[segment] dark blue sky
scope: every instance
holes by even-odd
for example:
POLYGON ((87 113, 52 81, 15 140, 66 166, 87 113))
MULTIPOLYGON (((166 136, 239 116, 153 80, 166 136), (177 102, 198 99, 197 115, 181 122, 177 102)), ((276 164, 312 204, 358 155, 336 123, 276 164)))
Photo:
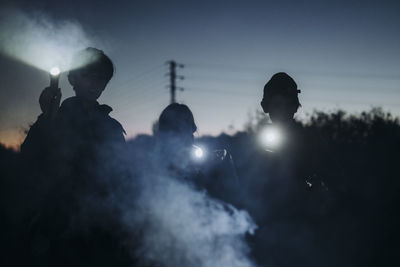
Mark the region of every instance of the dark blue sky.
MULTIPOLYGON (((113 60, 117 69, 116 74, 99 101, 114 107, 113 116, 121 121, 130 136, 142 132, 150 132, 151 125, 169 101, 165 61, 174 59, 186 66, 178 72, 187 78, 179 84, 186 90, 178 93, 177 100, 190 105, 198 125, 200 135, 227 131, 230 124, 237 130, 241 129, 249 113, 259 108, 263 85, 276 71, 285 71, 295 79, 302 90, 300 100, 303 106, 299 111, 299 118, 315 109, 331 110, 340 108, 353 112, 368 109, 372 106, 381 106, 397 115, 400 115, 400 52, 400 38, 398 32, 400 28, 400 4, 396 1, 102 1, 10 1, 2 6, 17 7, 27 14, 41 12, 48 16, 51 23, 69 20, 80 24, 95 46, 104 50, 113 60)), ((48 74, 2 56, 0 60, 1 78, 1 95, 0 141, 10 143, 17 140, 14 136, 35 119, 40 112, 37 100, 41 90, 48 82, 48 74)), ((65 80, 61 82, 64 97, 72 95, 72 90, 65 80)))

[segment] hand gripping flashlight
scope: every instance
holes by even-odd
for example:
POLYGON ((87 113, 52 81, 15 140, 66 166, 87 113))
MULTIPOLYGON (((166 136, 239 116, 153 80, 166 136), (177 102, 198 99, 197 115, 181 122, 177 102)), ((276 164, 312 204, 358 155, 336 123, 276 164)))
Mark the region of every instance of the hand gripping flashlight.
POLYGON ((52 119, 54 119, 59 107, 61 97, 61 93, 59 88, 59 83, 60 69, 57 67, 53 67, 50 71, 50 87, 45 89, 42 93, 39 99, 42 111, 49 117, 52 119))
POLYGON ((50 71, 50 87, 54 89, 58 89, 59 82, 60 70, 58 67, 53 67, 50 71))

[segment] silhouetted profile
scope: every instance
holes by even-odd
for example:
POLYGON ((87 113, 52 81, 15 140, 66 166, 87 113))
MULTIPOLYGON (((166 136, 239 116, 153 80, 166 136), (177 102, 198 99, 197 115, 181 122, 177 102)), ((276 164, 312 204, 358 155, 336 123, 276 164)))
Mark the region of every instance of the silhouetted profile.
POLYGON ((296 177, 293 182, 299 182, 304 188, 311 189, 318 187, 325 186, 320 177, 316 177, 317 173, 321 171, 318 168, 317 162, 320 156, 315 154, 317 145, 322 145, 318 136, 312 135, 308 132, 298 123, 294 120, 294 116, 300 106, 298 95, 301 91, 297 87, 296 82, 286 73, 281 72, 273 75, 264 87, 264 93, 261 105, 265 113, 269 115, 272 123, 265 126, 265 130, 261 132, 264 146, 269 153, 270 160, 276 160, 280 163, 290 164, 289 172, 294 172, 296 177))
POLYGON ((172 176, 192 182, 201 188, 205 188, 211 196, 227 202, 232 202, 238 186, 238 181, 232 158, 230 154, 225 149, 212 151, 206 151, 205 149, 195 145, 194 140, 194 134, 197 129, 192 112, 186 105, 175 103, 166 107, 162 112, 159 118, 158 124, 157 141, 157 147, 161 156, 161 161, 172 176))
POLYGON ((300 106, 301 106, 298 98, 298 94, 301 91, 297 89, 297 84, 288 74, 281 72, 273 75, 271 79, 268 81, 264 87, 264 93, 261 105, 265 113, 268 113, 272 121, 278 123, 292 123, 294 115, 297 111, 300 106))
POLYGON ((95 48, 87 48, 74 56, 73 61, 85 61, 85 64, 69 72, 68 79, 76 95, 63 101, 60 107, 61 91, 50 87, 43 90, 39 101, 43 112, 32 126, 21 148, 22 161, 29 172, 21 175, 32 176, 30 182, 36 203, 29 212, 31 216, 28 225, 28 252, 32 266, 117 266, 127 264, 129 257, 123 257, 124 251, 121 247, 122 229, 117 223, 118 208, 107 204, 112 190, 117 186, 120 169, 118 161, 119 155, 123 152, 125 143, 124 131, 120 123, 108 115, 113 109, 106 105, 100 105, 97 100, 114 74, 114 64, 102 51, 95 48))
POLYGON ((308 255, 316 253, 323 255, 318 244, 316 232, 326 211, 327 199, 325 195, 328 189, 322 179, 319 167, 318 159, 319 155, 315 154, 316 148, 320 143, 317 137, 311 135, 298 123, 294 119, 294 115, 300 106, 298 95, 300 92, 295 81, 284 72, 274 74, 264 87, 264 93, 261 105, 265 113, 268 113, 272 123, 265 125, 260 131, 260 143, 262 148, 252 161, 257 172, 251 174, 250 185, 246 192, 254 196, 258 203, 250 203, 250 213, 255 219, 259 227, 254 239, 251 240, 256 258, 260 263, 281 266, 313 266, 317 259, 308 255))
POLYGON ((49 87, 43 90, 39 100, 42 111, 43 112, 32 126, 26 138, 21 147, 21 153, 35 153, 40 150, 43 155, 43 149, 55 150, 53 146, 47 147, 50 141, 58 143, 62 140, 76 146, 100 145, 104 143, 113 142, 124 143, 124 131, 120 123, 108 115, 113 109, 106 105, 100 105, 97 101, 114 73, 114 67, 112 61, 100 50, 93 48, 88 48, 75 55, 74 60, 81 61, 85 57, 86 64, 70 71, 68 75, 68 79, 74 90, 76 95, 63 101, 61 107, 58 107, 61 97, 61 91, 49 87), (55 111, 56 115, 48 114, 55 111))

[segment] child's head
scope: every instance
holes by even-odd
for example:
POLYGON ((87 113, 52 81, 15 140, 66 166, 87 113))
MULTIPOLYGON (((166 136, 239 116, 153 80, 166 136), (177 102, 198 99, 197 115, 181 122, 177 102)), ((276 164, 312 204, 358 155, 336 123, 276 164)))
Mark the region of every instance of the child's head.
POLYGON ((159 131, 163 133, 166 132, 173 132, 177 134, 181 134, 182 133, 186 134, 191 135, 198 129, 194 121, 194 118, 192 113, 188 106, 183 104, 174 103, 167 106, 162 112, 159 118, 159 131))
POLYGON ((193 152, 194 137, 194 133, 197 129, 192 112, 187 106, 183 104, 174 103, 167 106, 162 112, 159 118, 158 125, 159 126, 157 136, 160 147, 163 152, 161 153, 166 156, 165 158, 166 162, 171 163, 178 168, 186 168, 190 162, 190 158, 193 152))
POLYGON ((264 95, 262 100, 261 105, 265 113, 269 113, 270 117, 272 121, 287 121, 291 120, 299 107, 301 106, 298 97, 298 93, 301 91, 297 89, 297 85, 295 81, 286 73, 281 72, 273 75, 267 83, 264 88, 264 95))
POLYGON ((159 134, 162 136, 173 139, 175 138, 180 141, 178 143, 184 146, 192 145, 194 138, 193 134, 197 129, 192 112, 187 106, 183 104, 174 103, 167 106, 162 112, 159 118, 159 134))
POLYGON ((84 62, 84 64, 77 68, 73 69, 69 72, 68 79, 78 97, 93 101, 98 99, 112 77, 114 73, 114 66, 110 58, 102 51, 95 48, 89 47, 75 54, 73 61, 80 62, 84 62))

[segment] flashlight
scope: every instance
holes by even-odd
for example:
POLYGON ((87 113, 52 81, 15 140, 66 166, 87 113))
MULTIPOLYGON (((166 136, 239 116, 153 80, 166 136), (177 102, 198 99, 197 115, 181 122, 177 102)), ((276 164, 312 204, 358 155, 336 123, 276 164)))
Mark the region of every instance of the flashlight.
POLYGON ((204 154, 204 153, 203 149, 197 146, 193 145, 193 156, 194 154, 195 158, 199 158, 197 159, 203 158, 204 154))
POLYGON ((52 119, 54 119, 59 107, 61 97, 61 93, 59 87, 59 83, 60 69, 57 67, 52 67, 49 72, 50 78, 50 87, 45 89, 42 93, 39 99, 42 111, 48 116, 52 119))
POLYGON ((201 147, 194 145, 192 145, 192 158, 197 161, 201 161, 205 159, 205 152, 201 147))
POLYGON ((58 89, 59 81, 60 69, 57 67, 53 67, 50 71, 50 87, 53 88, 58 89))
POLYGON ((275 126, 271 125, 268 125, 268 126, 261 130, 259 135, 259 139, 261 144, 266 150, 270 152, 274 152, 282 143, 283 139, 283 135, 280 129, 275 126))
POLYGON ((204 152, 203 151, 202 149, 198 147, 199 148, 196 148, 194 152, 196 157, 199 158, 203 157, 204 152))

